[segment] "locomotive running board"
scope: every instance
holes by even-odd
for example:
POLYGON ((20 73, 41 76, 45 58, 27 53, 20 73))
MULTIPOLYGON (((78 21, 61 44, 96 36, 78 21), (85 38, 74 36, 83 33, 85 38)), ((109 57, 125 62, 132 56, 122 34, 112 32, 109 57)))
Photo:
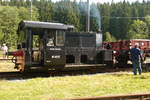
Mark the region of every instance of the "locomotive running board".
POLYGON ((65 64, 64 70, 75 70, 88 69, 102 68, 103 68, 107 65, 104 64, 67 64, 66 66, 65 64))
POLYGON ((92 67, 105 66, 105 64, 68 64, 64 66, 67 68, 72 67, 92 67))

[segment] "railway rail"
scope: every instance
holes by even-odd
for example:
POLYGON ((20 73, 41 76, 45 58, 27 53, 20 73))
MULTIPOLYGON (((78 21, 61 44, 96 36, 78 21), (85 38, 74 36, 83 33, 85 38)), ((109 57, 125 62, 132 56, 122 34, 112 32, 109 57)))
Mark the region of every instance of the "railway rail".
POLYGON ((21 73, 17 71, 13 71, 15 72, 0 72, 0 79, 10 80, 19 79, 26 79, 38 77, 44 77, 48 76, 48 74, 39 72, 29 73, 21 73))
MULTIPOLYGON (((0 79, 6 79, 10 80, 17 79, 25 79, 39 77, 46 77, 57 76, 74 75, 83 75, 88 74, 105 73, 110 72, 127 71, 131 71, 132 68, 130 66, 132 65, 127 65, 130 67, 126 68, 118 68, 113 66, 112 68, 112 66, 108 66, 100 64, 90 64, 74 65, 70 64, 66 66, 62 69, 56 70, 52 70, 44 71, 46 70, 41 70, 39 66, 39 69, 35 68, 35 69, 31 67, 31 71, 28 70, 28 72, 24 72, 22 73, 18 71, 1 72, 0 73, 0 79)), ((0 61, 8 61, 13 60, 8 58, 9 59, 0 59, 0 61)))
POLYGON ((88 67, 80 67, 73 69, 75 68, 69 68, 69 69, 67 68, 63 70, 62 69, 58 70, 41 71, 39 71, 36 69, 37 70, 33 70, 30 72, 26 72, 22 73, 18 71, 6 72, 0 72, 0 79, 12 80, 15 79, 26 79, 38 77, 48 77, 59 76, 74 75, 82 75, 89 74, 104 73, 112 72, 127 71, 131 71, 132 68, 116 68, 118 69, 110 68, 108 70, 108 66, 107 68, 103 67, 99 67, 93 66, 92 68, 88 67))
POLYGON ((86 98, 82 98, 68 99, 62 99, 65 100, 150 100, 150 93, 144 93, 140 94, 133 94, 121 95, 107 96, 93 97, 86 98))

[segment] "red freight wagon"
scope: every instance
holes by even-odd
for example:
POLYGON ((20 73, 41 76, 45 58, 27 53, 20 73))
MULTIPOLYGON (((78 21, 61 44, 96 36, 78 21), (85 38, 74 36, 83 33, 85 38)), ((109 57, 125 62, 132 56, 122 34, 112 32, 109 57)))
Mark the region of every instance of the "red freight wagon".
POLYGON ((143 54, 144 57, 149 56, 150 56, 150 40, 146 39, 135 39, 131 40, 123 40, 116 42, 104 42, 103 44, 104 48, 108 48, 109 46, 109 49, 112 49, 114 53, 113 52, 115 60, 119 63, 122 64, 127 64, 127 61, 130 60, 129 57, 129 50, 133 47, 135 46, 133 45, 139 45, 141 50, 142 50, 143 54))

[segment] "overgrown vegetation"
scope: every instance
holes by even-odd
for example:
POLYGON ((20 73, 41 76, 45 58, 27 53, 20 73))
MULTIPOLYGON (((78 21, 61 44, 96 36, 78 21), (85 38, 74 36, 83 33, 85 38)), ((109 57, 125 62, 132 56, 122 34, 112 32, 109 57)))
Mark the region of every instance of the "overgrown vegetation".
POLYGON ((88 75, 74 76, 56 77, 42 78, 38 78, 23 80, 9 80, 9 81, 4 79, 0 81, 0 99, 5 100, 11 100, 9 99, 16 100, 47 100, 72 98, 87 97, 100 96, 109 95, 128 94, 141 93, 145 93, 150 91, 150 73, 145 73, 141 76, 138 75, 136 76, 126 72, 122 73, 116 74, 106 74, 88 75))
MULTIPOLYGON (((150 17, 150 1, 146 0, 148 1, 143 0, 143 2, 142 3, 138 2, 130 3, 125 0, 123 2, 115 3, 112 2, 111 4, 107 3, 101 4, 92 4, 91 7, 91 21, 90 19, 91 27, 91 31, 97 31, 101 25, 104 36, 104 40, 109 41, 114 41, 122 39, 131 39, 144 38, 149 39, 150 33, 150 23, 149 25, 150 17)), ((59 2, 54 3, 50 0, 32 0, 33 2, 32 16, 32 20, 46 21, 55 22, 59 22, 67 24, 71 24, 75 26, 76 27, 75 31, 85 31, 86 23, 86 5, 88 5, 84 2, 76 2, 76 0, 72 1, 68 0, 62 0, 59 2)), ((19 0, 12 0, 8 1, 4 0, 0 0, 0 41, 1 39, 0 44, 4 43, 5 42, 6 43, 11 47, 15 46, 17 38, 15 33, 16 33, 18 23, 22 20, 31 20, 31 13, 30 4, 31 4, 30 0, 25 0, 27 1, 22 0, 18 1, 19 0)))

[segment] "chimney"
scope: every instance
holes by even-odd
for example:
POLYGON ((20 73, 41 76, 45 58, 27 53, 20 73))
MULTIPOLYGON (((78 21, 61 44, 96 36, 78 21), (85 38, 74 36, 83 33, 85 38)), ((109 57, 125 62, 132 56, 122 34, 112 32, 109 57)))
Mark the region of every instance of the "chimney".
POLYGON ((87 0, 87 11, 86 24, 86 31, 89 32, 90 30, 90 7, 89 0, 87 0))

